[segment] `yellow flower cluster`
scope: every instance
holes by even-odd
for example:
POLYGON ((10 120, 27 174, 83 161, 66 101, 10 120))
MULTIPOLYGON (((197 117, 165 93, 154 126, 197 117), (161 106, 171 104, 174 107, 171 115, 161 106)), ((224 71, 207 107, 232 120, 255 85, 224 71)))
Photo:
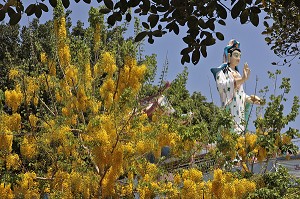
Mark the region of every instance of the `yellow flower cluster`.
POLYGON ((112 77, 115 72, 116 72, 117 68, 114 57, 108 52, 104 52, 101 57, 100 62, 96 64, 94 68, 96 77, 99 77, 103 75, 101 74, 107 73, 108 77, 112 77))
POLYGON ((101 33, 100 32, 101 28, 100 30, 100 23, 96 23, 95 25, 94 36, 94 51, 97 52, 99 50, 100 46, 101 33))
MULTIPOLYGON (((52 197, 54 198, 59 196, 61 198, 94 198, 97 194, 98 189, 99 185, 97 184, 98 178, 91 172, 84 173, 80 173, 75 171, 71 171, 70 173, 61 170, 57 172, 56 171, 54 178, 54 179, 51 183, 51 189, 49 190, 51 199, 52 197), (56 192, 62 193, 56 196, 56 192)), ((50 170, 49 176, 53 175, 52 174, 52 170, 50 170)))
POLYGON ((20 160, 18 154, 9 154, 6 158, 6 167, 9 171, 11 169, 15 170, 19 168, 20 164, 20 160))
POLYGON ((36 180, 36 174, 33 172, 27 172, 23 174, 20 175, 21 179, 17 181, 17 185, 18 186, 14 187, 14 193, 21 198, 39 198, 40 196, 38 185, 38 183, 36 180))
POLYGON ((83 86, 81 86, 78 88, 77 97, 77 106, 79 111, 82 111, 86 110, 88 104, 86 103, 88 103, 88 99, 87 97, 84 89, 83 86))
POLYGON ((54 76, 56 75, 56 63, 51 59, 49 59, 48 62, 49 75, 54 76))
POLYGON ((75 66, 71 66, 66 69, 66 74, 65 72, 66 77, 65 77, 67 82, 69 86, 76 86, 78 82, 78 70, 75 66))
POLYGON ((239 179, 233 178, 231 174, 229 173, 223 173, 223 171, 219 169, 215 170, 214 171, 214 178, 212 181, 212 188, 211 190, 214 197, 222 199, 232 198, 233 199, 237 199, 244 195, 254 191, 256 187, 255 183, 250 181, 246 179, 239 179))
POLYGON ((282 144, 290 144, 291 142, 292 137, 291 139, 291 137, 285 134, 283 135, 282 136, 282 144))
POLYGON ((40 59, 43 64, 47 63, 47 56, 45 52, 42 52, 40 55, 40 59))
POLYGON ((38 119, 35 115, 31 114, 30 114, 29 118, 29 122, 32 128, 36 128, 36 126, 38 119))
POLYGON ((13 199, 14 197, 13 191, 11 189, 11 185, 9 184, 1 183, 0 186, 0 195, 2 199, 13 199))
POLYGON ((121 70, 119 75, 119 79, 117 91, 118 94, 117 99, 118 99, 124 91, 126 89, 131 88, 133 92, 133 96, 134 95, 139 91, 141 84, 142 78, 143 78, 147 68, 146 67, 145 65, 138 66, 136 60, 130 57, 127 57, 125 60, 124 66, 121 70))
POLYGON ((32 136, 25 136, 21 144, 20 149, 22 156, 30 160, 30 159, 34 158, 37 153, 37 146, 36 139, 32 136))
POLYGON ((3 121, 4 123, 10 132, 11 131, 19 131, 21 128, 21 118, 20 114, 16 113, 13 114, 9 116, 8 115, 3 117, 2 123, 3 121))
POLYGON ((10 153, 12 150, 12 146, 13 136, 11 132, 7 131, 5 132, 0 132, 0 151, 6 153, 10 153))
POLYGON ((26 102, 28 105, 30 101, 35 98, 37 91, 38 93, 39 88, 38 79, 37 79, 33 77, 25 77, 26 91, 26 102))
POLYGON ((12 108, 13 113, 14 112, 16 112, 19 106, 20 106, 23 99, 23 95, 21 91, 20 87, 17 86, 17 88, 13 90, 6 90, 5 93, 5 101, 7 105, 11 108, 12 108))
POLYGON ((18 77, 19 77, 19 71, 16 69, 11 69, 9 72, 9 79, 12 80, 18 77))
POLYGON ((56 19, 54 21, 54 29, 57 40, 58 46, 58 55, 61 66, 64 68, 68 67, 70 64, 71 58, 69 46, 67 43, 66 38, 67 40, 66 24, 65 17, 60 17, 62 18, 56 19))
POLYGON ((201 182, 202 180, 202 176, 203 178, 202 172, 197 169, 193 168, 192 168, 188 170, 183 170, 182 177, 184 179, 189 179, 197 183, 197 182, 201 182))

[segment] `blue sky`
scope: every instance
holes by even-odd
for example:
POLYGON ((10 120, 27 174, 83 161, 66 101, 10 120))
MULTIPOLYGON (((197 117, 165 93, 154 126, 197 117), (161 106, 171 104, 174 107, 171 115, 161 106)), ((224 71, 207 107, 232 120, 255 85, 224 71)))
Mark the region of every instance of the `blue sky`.
MULTIPOLYGON (((279 68, 282 72, 281 77, 287 77, 291 78, 291 82, 292 88, 290 93, 286 96, 288 100, 284 105, 286 114, 290 109, 294 96, 300 96, 299 78, 300 72, 300 60, 294 60, 291 67, 286 66, 282 67, 271 65, 271 62, 283 61, 284 60, 274 55, 264 40, 264 36, 260 34, 264 28, 262 24, 263 19, 260 16, 260 26, 254 27, 251 23, 243 25, 240 24, 239 20, 232 20, 229 15, 226 21, 226 26, 217 25, 215 30, 223 33, 225 37, 224 41, 217 40, 216 44, 207 49, 208 55, 206 58, 202 58, 197 65, 187 64, 189 73, 187 88, 191 93, 195 91, 200 92, 207 97, 208 102, 213 101, 216 105, 220 106, 220 100, 210 68, 219 66, 222 62, 223 49, 227 44, 229 40, 233 38, 237 40, 241 43, 242 56, 239 68, 243 68, 243 63, 247 62, 251 70, 251 74, 245 86, 246 93, 250 95, 255 93, 256 78, 258 78, 257 85, 257 91, 268 85, 270 92, 266 95, 269 96, 274 93, 274 81, 269 79, 267 71, 275 72, 279 68)), ((181 29, 180 36, 173 33, 169 33, 161 38, 156 38, 154 44, 144 43, 145 54, 149 55, 153 53, 157 54, 158 68, 158 77, 167 55, 169 64, 169 68, 166 80, 171 81, 176 78, 177 74, 183 71, 184 67, 180 63, 181 58, 180 51, 185 47, 185 43, 181 39, 185 34, 185 30, 181 29)), ((72 1, 70 9, 73 11, 71 17, 75 26, 77 20, 82 20, 87 26, 88 12, 90 6, 82 2, 76 3, 72 1)), ((291 122, 287 127, 291 127, 300 129, 300 116, 298 116, 295 122, 291 122)), ((42 14, 40 22, 43 23, 48 19, 52 19, 52 12, 42 14)), ((24 16, 21 23, 26 24, 33 18, 24 16)), ((255 130, 251 120, 249 130, 255 130)), ((127 35, 134 35, 133 30, 129 30, 127 35)), ((252 120, 255 119, 255 108, 252 115, 252 120)), ((91 4, 97 7, 97 3, 91 4)), ((277 95, 281 92, 277 89, 277 95)))

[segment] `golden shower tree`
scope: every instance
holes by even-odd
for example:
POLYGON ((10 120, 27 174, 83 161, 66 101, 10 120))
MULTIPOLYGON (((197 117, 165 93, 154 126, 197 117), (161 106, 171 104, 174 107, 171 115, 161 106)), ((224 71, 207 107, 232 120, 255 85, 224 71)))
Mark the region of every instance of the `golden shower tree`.
MULTIPOLYGON (((195 149, 201 149, 199 141, 209 140, 198 136, 208 134, 201 133, 206 125, 201 120, 201 128, 191 123, 191 128, 183 123, 180 118, 164 116, 164 109, 159 109, 149 118, 140 103, 141 91, 145 84, 145 78, 152 71, 146 61, 135 59, 133 44, 129 41, 123 49, 107 47, 116 45, 121 40, 108 40, 102 20, 98 9, 91 9, 90 26, 84 33, 83 38, 71 36, 67 28, 67 18, 61 5, 55 9, 55 15, 50 27, 54 30, 50 38, 51 49, 40 48, 39 58, 35 58, 35 67, 31 68, 16 64, 10 67, 8 78, 12 85, 6 88, 3 95, 5 106, 0 109, 0 166, 1 170, 0 193, 1 198, 38 198, 42 197, 59 198, 132 198, 136 196, 143 198, 165 197, 172 198, 240 198, 255 190, 256 184, 246 179, 240 179, 232 174, 216 169, 212 180, 204 182, 202 171, 193 166, 189 169, 174 171, 172 175, 163 166, 160 156, 162 146, 170 146, 174 157, 180 158, 187 154, 195 153, 195 149), (146 158, 149 153, 153 153, 157 160, 153 164, 146 158)), ((233 147, 220 147, 220 152, 231 154, 233 160, 236 150, 242 158, 252 160, 251 151, 258 149, 257 153, 262 154, 256 135, 247 135, 239 139, 226 136, 230 132, 224 131, 223 142, 227 141, 233 147), (225 148, 233 150, 224 151, 225 148)), ((290 138, 286 137, 288 144, 290 138)))

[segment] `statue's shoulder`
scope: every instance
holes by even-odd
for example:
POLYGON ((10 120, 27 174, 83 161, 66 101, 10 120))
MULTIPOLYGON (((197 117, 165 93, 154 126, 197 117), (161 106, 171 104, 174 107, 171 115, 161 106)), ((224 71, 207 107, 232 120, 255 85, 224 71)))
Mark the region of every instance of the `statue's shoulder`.
POLYGON ((214 68, 212 68, 210 69, 213 74, 213 75, 216 80, 216 75, 221 71, 229 65, 226 63, 224 63, 218 67, 214 68))

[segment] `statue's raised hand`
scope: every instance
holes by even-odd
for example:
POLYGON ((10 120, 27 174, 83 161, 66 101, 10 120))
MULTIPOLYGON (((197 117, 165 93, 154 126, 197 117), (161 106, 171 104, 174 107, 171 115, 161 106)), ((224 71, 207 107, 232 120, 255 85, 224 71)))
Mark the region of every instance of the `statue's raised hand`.
POLYGON ((243 77, 244 81, 248 80, 248 79, 250 75, 251 70, 250 69, 247 63, 247 61, 244 65, 243 73, 243 77))

